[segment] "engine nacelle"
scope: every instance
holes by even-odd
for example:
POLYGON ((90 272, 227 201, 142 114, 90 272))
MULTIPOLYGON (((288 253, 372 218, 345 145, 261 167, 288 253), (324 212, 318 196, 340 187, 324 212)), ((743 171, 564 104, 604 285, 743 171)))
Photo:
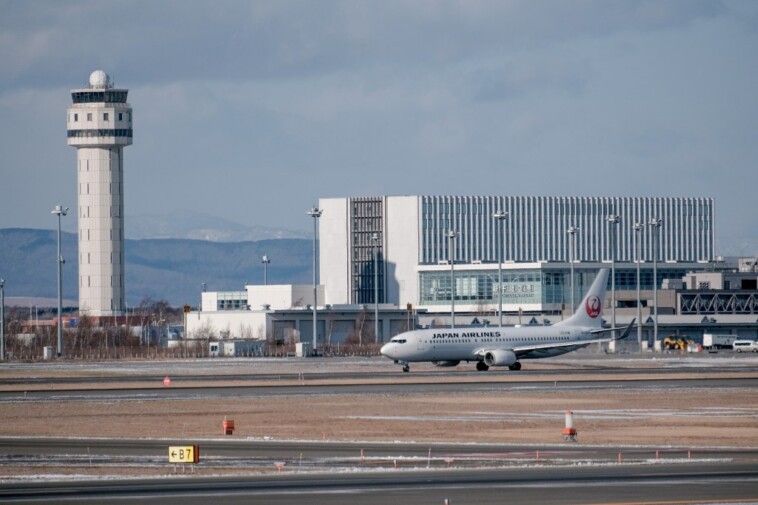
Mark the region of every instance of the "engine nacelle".
POLYGON ((457 366, 460 362, 460 360, 451 360, 447 361, 432 361, 432 364, 439 367, 452 367, 457 366))
POLYGON ((517 362, 517 357, 513 351, 498 349, 499 350, 486 351, 484 355, 484 361, 487 366, 510 366, 517 362))

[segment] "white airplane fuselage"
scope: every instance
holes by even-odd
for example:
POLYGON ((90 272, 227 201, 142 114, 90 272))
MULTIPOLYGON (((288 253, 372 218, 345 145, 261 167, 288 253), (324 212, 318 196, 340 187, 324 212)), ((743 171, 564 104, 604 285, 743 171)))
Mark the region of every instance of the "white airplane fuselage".
POLYGON ((495 349, 518 349, 524 347, 533 347, 518 359, 529 359, 556 356, 572 351, 585 345, 582 340, 593 341, 595 337, 589 332, 592 328, 565 328, 554 326, 541 326, 539 327, 512 327, 435 329, 417 330, 401 334, 382 347, 381 353, 387 357, 400 362, 453 361, 476 361, 482 359, 484 351, 495 349), (577 345, 563 346, 567 343, 574 343, 577 345), (540 350, 541 345, 551 346, 540 350), (561 346, 552 347, 557 344, 561 346))
MULTIPOLYGON (((609 274, 608 269, 601 269, 582 302, 571 317, 552 326, 462 328, 450 329, 445 328, 414 330, 396 336, 381 348, 381 354, 404 365, 404 371, 409 371, 408 362, 431 362, 440 366, 454 366, 463 361, 477 361, 477 370, 486 370, 492 366, 507 366, 514 371, 520 369, 519 360, 545 358, 565 354, 594 342, 607 342, 614 339, 615 328, 602 329, 602 302, 606 289, 609 274)), ((624 334, 623 338, 629 333, 630 325, 624 334)))

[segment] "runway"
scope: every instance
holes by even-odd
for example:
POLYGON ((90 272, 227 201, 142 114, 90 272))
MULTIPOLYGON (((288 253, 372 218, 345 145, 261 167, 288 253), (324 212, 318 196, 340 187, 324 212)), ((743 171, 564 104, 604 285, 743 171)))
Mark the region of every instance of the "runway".
POLYGON ((587 359, 566 362, 553 369, 493 374, 422 367, 407 375, 387 363, 365 360, 255 361, 136 363, 34 364, 0 376, 0 500, 4 503, 235 503, 434 504, 487 503, 614 504, 758 503, 758 376, 752 359, 662 359, 640 371, 636 361, 587 359), (200 445, 201 461, 196 465, 175 466, 168 463, 169 445, 200 445), (566 404, 577 410, 581 443, 559 443, 566 404), (241 430, 232 437, 220 436, 220 418, 233 413, 241 430), (170 388, 160 386, 157 369, 168 369, 173 377, 170 388))
POLYGON ((758 503, 758 470, 755 463, 693 463, 686 465, 659 465, 655 467, 630 465, 561 468, 543 467, 508 469, 389 471, 354 474, 298 474, 284 473, 261 477, 206 477, 54 483, 14 484, 0 486, 0 498, 5 503, 127 503, 170 504, 242 504, 259 503, 282 505, 302 503, 357 504, 373 505, 392 503, 437 504, 491 504, 514 503, 569 504, 617 504, 758 503))
POLYGON ((299 385, 277 385, 270 382, 264 385, 250 386, 198 385, 194 382, 184 383, 178 378, 170 388, 134 388, 121 386, 93 389, 85 387, 58 389, 53 385, 46 389, 23 391, 16 389, 0 391, 0 404, 39 402, 57 403, 86 401, 105 402, 134 402, 180 400, 196 400, 224 398, 254 399, 267 398, 291 398, 321 396, 339 397, 349 395, 369 396, 414 395, 429 393, 442 394, 514 392, 606 391, 622 390, 626 392, 687 389, 710 390, 714 391, 729 389, 758 388, 758 377, 693 379, 645 379, 609 380, 599 376, 594 380, 573 380, 564 376, 559 380, 521 380, 517 382, 499 381, 488 381, 442 382, 415 378, 415 382, 348 383, 320 383, 304 381, 299 385))
POLYGON ((345 471, 357 469, 408 468, 424 467, 457 468, 494 466, 509 467, 526 465, 559 466, 617 463, 637 464, 684 463, 709 461, 732 462, 758 462, 758 447, 733 448, 630 446, 602 446, 571 443, 559 444, 472 444, 362 441, 358 442, 291 440, 256 440, 232 438, 185 438, 179 439, 5 437, 0 440, 4 455, 12 454, 15 461, 28 455, 30 464, 57 456, 68 458, 68 463, 97 456, 100 462, 127 456, 133 457, 135 462, 142 465, 158 464, 166 469, 167 447, 181 445, 199 445, 203 463, 197 468, 259 468, 267 470, 274 469, 274 462, 285 462, 287 470, 308 471, 345 471))

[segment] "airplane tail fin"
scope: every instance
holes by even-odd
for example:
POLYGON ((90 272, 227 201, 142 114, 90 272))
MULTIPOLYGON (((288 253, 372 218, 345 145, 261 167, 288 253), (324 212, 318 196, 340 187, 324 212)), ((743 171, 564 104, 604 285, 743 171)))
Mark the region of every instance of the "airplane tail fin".
POLYGON ((602 311, 604 298, 606 293, 609 274, 609 269, 604 268, 599 270, 595 279, 581 303, 577 308, 573 315, 559 324, 565 325, 589 327, 598 327, 602 326, 602 311))

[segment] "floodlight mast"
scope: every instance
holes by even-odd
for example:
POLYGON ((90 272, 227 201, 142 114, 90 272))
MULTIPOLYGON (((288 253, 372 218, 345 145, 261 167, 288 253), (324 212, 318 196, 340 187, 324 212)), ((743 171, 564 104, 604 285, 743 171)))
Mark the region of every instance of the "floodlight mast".
POLYGON ((569 257, 570 263, 570 286, 571 292, 570 297, 571 305, 569 313, 570 314, 574 312, 575 308, 574 291, 575 293, 574 280, 575 276, 574 273, 575 251, 575 234, 579 231, 579 227, 572 225, 566 230, 570 237, 570 253, 569 257))
POLYGON ((617 242, 618 225, 620 221, 620 216, 611 213, 606 219, 612 228, 611 272, 611 292, 612 298, 611 302, 612 316, 611 327, 614 328, 612 334, 615 338, 616 318, 616 304, 615 269, 617 242))
POLYGON ((638 349, 641 350, 642 334, 641 302, 641 240, 642 232, 644 229, 644 224, 637 222, 634 226, 636 242, 636 248, 637 286, 637 333, 638 349))
POLYGON ((659 235, 662 222, 661 218, 653 218, 648 222, 648 226, 652 227, 654 244, 653 259, 653 286, 654 290, 653 295, 654 324, 653 335, 653 346, 658 340, 658 313, 657 292, 658 288, 657 273, 657 264, 659 253, 659 235))
POLYGON ((4 279, 0 277, 0 360, 5 360, 5 322, 4 307, 5 303, 4 298, 4 279))
POLYGON ((448 238, 448 258, 451 268, 451 328, 455 329, 455 281, 454 264, 455 260, 453 247, 454 243, 454 239, 459 235, 455 230, 449 230, 446 234, 448 238))
POLYGON ((498 247, 498 279, 499 321, 499 326, 503 327, 502 302, 503 284, 502 275, 503 251, 505 247, 504 240, 504 234, 503 225, 505 220, 508 216, 508 212, 501 210, 499 210, 492 216, 500 222, 501 242, 498 247))
POLYGON ((262 256, 262 261, 261 261, 264 266, 264 285, 268 285, 268 277, 267 273, 268 269, 268 265, 271 263, 270 258, 266 255, 262 256))
POLYGON ((62 357, 63 350, 62 347, 62 327, 63 323, 62 318, 62 265, 65 261, 61 252, 61 217, 66 216, 69 209, 68 208, 64 208, 60 205, 56 205, 51 214, 57 215, 58 219, 57 236, 57 274, 58 278, 57 289, 57 315, 58 319, 57 324, 57 356, 58 358, 62 357))
POLYGON ((379 293, 379 278, 378 273, 379 269, 378 254, 378 247, 380 240, 380 235, 376 232, 372 234, 371 239, 373 244, 374 268, 374 319, 375 327, 374 331, 375 335, 375 344, 379 344, 379 322, 378 315, 379 293))
POLYGON ((314 228, 313 235, 312 270, 313 268, 313 322, 312 351, 313 355, 317 354, 317 273, 317 247, 318 225, 318 220, 321 216, 324 210, 318 209, 315 205, 306 213, 313 218, 314 228))

